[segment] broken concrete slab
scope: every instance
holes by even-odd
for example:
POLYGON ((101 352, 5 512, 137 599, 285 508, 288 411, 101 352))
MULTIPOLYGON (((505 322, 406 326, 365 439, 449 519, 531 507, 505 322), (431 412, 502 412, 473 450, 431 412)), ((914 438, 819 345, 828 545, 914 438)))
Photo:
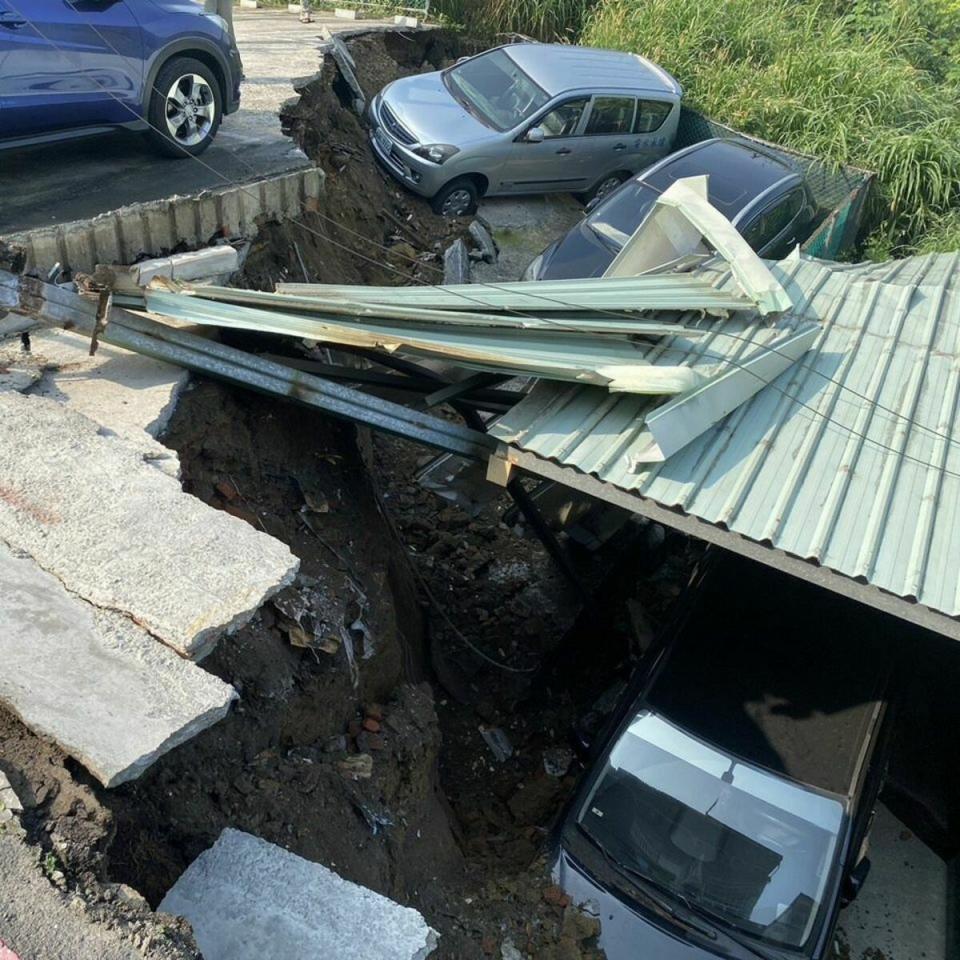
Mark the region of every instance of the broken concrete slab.
MULTIPOLYGON (((97 609, 69 593, 55 577, 39 568, 33 561, 0 547, 0 702, 36 733, 50 738, 85 766, 104 786, 111 787, 140 776, 158 757, 224 717, 236 695, 232 687, 153 640, 146 631, 119 613, 97 609)), ((5 802, 5 795, 0 782, 0 802, 5 802)))
POLYGON ((96 422, 50 399, 7 392, 0 394, 0 540, 33 557, 42 568, 55 575, 69 591, 100 608, 121 612, 182 654, 197 660, 210 651, 221 634, 245 625, 265 600, 292 581, 300 564, 285 545, 225 512, 217 511, 182 491, 177 481, 148 465, 139 446, 118 436, 106 436, 96 422))
POLYGON ((5 774, 0 769, 0 824, 10 821, 15 815, 20 815, 23 811, 23 807, 19 797, 9 782, 5 774))
POLYGON ((363 116, 366 108, 366 97, 356 75, 356 64, 347 46, 341 37, 331 32, 328 27, 324 27, 322 34, 327 45, 337 65, 338 69, 354 96, 354 110, 359 116, 363 116))
MULTIPOLYGON (((18 357, 7 359, 3 356, 4 351, 0 348, 0 393, 7 391, 25 392, 41 380, 42 372, 33 363, 25 362, 18 357)), ((16 350, 19 354, 19 344, 16 350)))
POLYGON ((470 261, 466 245, 462 239, 458 238, 446 248, 443 255, 444 269, 444 285, 470 283, 470 261))
POLYGON ((93 357, 89 356, 89 338, 69 331, 46 329, 32 333, 30 354, 24 354, 18 342, 0 346, 0 391, 4 383, 4 368, 28 382, 21 389, 62 402, 101 425, 105 431, 128 439, 139 447, 146 459, 174 477, 180 475, 177 454, 157 441, 174 411, 177 399, 189 380, 189 373, 181 368, 102 343, 93 357))
POLYGON ((432 954, 439 938, 416 910, 402 906, 377 893, 345 880, 330 870, 247 833, 226 828, 214 846, 200 855, 167 893, 158 910, 185 917, 193 926, 195 937, 205 960, 260 960, 264 957, 323 957, 332 960, 421 960, 432 954))
POLYGON ((216 280, 220 283, 226 283, 230 276, 241 268, 243 257, 240 249, 230 244, 222 243, 216 245, 174 255, 146 260, 129 266, 97 265, 97 274, 104 270, 112 271, 120 283, 113 287, 114 291, 135 289, 146 285, 156 278, 184 281, 216 280))
POLYGON ((481 259, 486 263, 491 264, 497 260, 498 250, 490 229, 477 218, 469 224, 468 231, 470 236, 475 242, 481 259))

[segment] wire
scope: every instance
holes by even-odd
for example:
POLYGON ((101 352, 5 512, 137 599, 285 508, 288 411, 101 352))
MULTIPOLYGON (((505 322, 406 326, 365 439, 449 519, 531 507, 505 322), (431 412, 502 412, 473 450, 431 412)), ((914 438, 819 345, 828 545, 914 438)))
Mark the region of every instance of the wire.
MULTIPOLYGON (((929 468, 931 464, 921 459, 902 452, 825 414, 779 387, 770 379, 765 378, 732 358, 718 354, 712 355, 704 351, 699 356, 721 361, 744 371, 818 417, 837 428, 905 460, 912 461, 929 468)), ((873 407, 928 433, 950 445, 960 445, 960 440, 917 422, 900 412, 881 404, 876 400, 811 367, 807 367, 808 371, 849 392, 873 407)), ((325 234, 319 233, 293 217, 292 222, 311 235, 326 241, 352 255, 381 268, 385 268, 403 278, 434 289, 439 286, 409 275, 389 264, 366 256, 325 234)), ((249 196, 254 196, 252 191, 214 168, 177 143, 186 156, 194 160, 215 176, 249 196)), ((388 253, 389 247, 346 226, 318 211, 313 211, 318 217, 388 253)), ((8 6, 31 26, 38 35, 61 53, 69 53, 39 29, 36 24, 18 9, 12 0, 6 0, 8 6)), ((175 142, 100 83, 101 89, 138 119, 170 142, 175 142)), ((593 310, 593 312, 618 319, 628 319, 635 315, 631 311, 593 310)), ((466 301, 487 307, 488 303, 445 286, 447 291, 466 301)), ((530 291, 538 299, 567 308, 571 305, 559 299, 530 291)), ((87 21, 87 26, 112 50, 122 56, 94 26, 87 21)), ((747 343, 755 343, 751 339, 725 330, 721 335, 747 343)), ((497 284, 481 281, 476 285, 501 291, 505 288, 497 284)), ((511 314, 529 319, 545 319, 515 310, 508 310, 511 314)), ((439 268, 423 264, 415 258, 404 255, 404 259, 439 272, 439 268)), ((782 352, 768 345, 770 353, 782 356, 782 352)), ((960 477, 958 473, 943 469, 944 475, 960 477)), ((242 161, 252 171, 256 172, 252 166, 242 161)), ((73 12, 78 12, 69 0, 73 12)))
MULTIPOLYGON (((811 370, 820 378, 832 384, 889 415, 952 445, 960 445, 960 440, 912 419, 894 408, 884 405, 820 370, 811 370)), ((313 230, 301 221, 293 219, 294 223, 306 232, 322 239, 369 264, 386 269, 405 280, 433 288, 438 286, 418 277, 410 275, 388 263, 369 257, 329 236, 313 230)), ((316 216, 343 231, 385 252, 393 252, 384 244, 351 228, 318 210, 313 212, 316 216)), ((210 172, 232 186, 252 196, 243 186, 177 144, 187 156, 199 162, 210 172)), ((607 309, 596 309, 591 312, 617 320, 631 319, 635 314, 629 311, 618 311, 607 309)), ((443 270, 401 252, 397 255, 412 264, 442 274, 443 270)), ((544 302, 567 308, 571 306, 561 299, 530 291, 530 295, 544 302)), ((86 21, 86 25, 97 35, 99 39, 119 56, 130 59, 117 50, 92 22, 86 21)), ((550 323, 550 318, 539 317, 517 309, 509 309, 504 311, 518 317, 550 323)), ((459 291, 445 289, 464 300, 482 306, 489 306, 486 302, 459 291)), ((752 345, 756 341, 729 331, 724 331, 723 336, 752 345)), ((477 281, 475 285, 503 292, 504 286, 486 281, 477 281)), ((260 172, 238 154, 235 158, 253 174, 259 177, 260 172)), ((724 360, 738 367, 737 362, 722 356, 703 353, 704 358, 724 360)), ((767 350, 777 356, 784 354, 774 346, 766 346, 767 350)), ((80 15, 73 5, 74 0, 66 0, 74 12, 80 15)), ((767 384, 771 382, 750 371, 755 376, 767 384)), ((150 124, 148 118, 143 118, 151 128, 164 135, 150 124)), ((155 0, 150 0, 151 4, 159 10, 155 0)), ((850 429, 835 421, 841 429, 850 429)), ((157 94, 164 95, 156 88, 152 88, 157 94)), ((113 96, 111 92, 103 88, 107 94, 113 96)), ((52 42, 38 30, 41 36, 52 42)), ((663 193, 654 187, 655 192, 663 193)))

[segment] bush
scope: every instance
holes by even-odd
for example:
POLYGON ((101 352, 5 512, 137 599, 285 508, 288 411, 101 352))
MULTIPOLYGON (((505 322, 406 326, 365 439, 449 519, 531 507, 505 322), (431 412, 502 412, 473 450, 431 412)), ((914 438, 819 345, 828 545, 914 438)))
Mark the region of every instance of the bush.
POLYGON ((685 88, 685 102, 712 117, 751 134, 836 163, 864 167, 878 174, 877 247, 904 252, 922 245, 925 231, 939 229, 943 238, 955 235, 956 217, 951 213, 960 203, 960 2, 954 0, 619 0, 603 0, 588 19, 580 42, 642 53, 670 70, 685 88))

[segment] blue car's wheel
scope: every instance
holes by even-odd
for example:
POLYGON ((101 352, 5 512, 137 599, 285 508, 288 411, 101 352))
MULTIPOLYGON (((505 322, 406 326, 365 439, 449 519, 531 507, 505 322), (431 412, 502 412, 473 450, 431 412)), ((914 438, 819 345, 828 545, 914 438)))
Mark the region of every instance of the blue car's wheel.
POLYGON ((150 126, 149 136, 160 151, 172 157, 196 156, 209 147, 219 127, 222 117, 222 98, 218 81, 208 65, 192 58, 178 57, 165 64, 157 75, 151 95, 148 119, 150 126))

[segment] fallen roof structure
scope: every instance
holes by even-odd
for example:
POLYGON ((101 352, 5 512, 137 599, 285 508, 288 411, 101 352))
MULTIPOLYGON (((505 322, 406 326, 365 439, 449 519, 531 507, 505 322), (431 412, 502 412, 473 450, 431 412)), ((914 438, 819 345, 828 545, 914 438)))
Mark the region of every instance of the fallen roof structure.
MULTIPOLYGON (((646 439, 632 408, 636 398, 612 396, 594 388, 543 383, 490 428, 503 445, 497 455, 504 463, 559 482, 776 567, 960 640, 960 510, 960 297, 957 293, 960 253, 911 258, 891 264, 851 266, 795 258, 770 267, 797 304, 796 315, 824 325, 812 350, 724 419, 658 465, 642 461, 646 439)), ((725 267, 706 267, 719 278, 725 267)))
MULTIPOLYGON (((481 432, 404 408, 296 371, 251 370, 266 361, 235 351, 216 360, 216 374, 296 397, 302 381, 316 394, 336 389, 335 404, 326 396, 314 405, 488 463, 490 479, 509 485, 514 467, 562 484, 792 573, 960 640, 959 540, 957 426, 960 380, 960 309, 956 292, 959 255, 928 256, 882 265, 838 265, 793 256, 778 264, 764 264, 718 226, 708 241, 728 256, 703 261, 700 210, 684 225, 677 220, 658 232, 658 246, 638 233, 629 243, 635 268, 668 256, 694 289, 751 298, 752 306, 724 317, 699 309, 612 313, 616 324, 634 320, 656 331, 634 337, 593 326, 576 331, 585 318, 608 322, 612 310, 537 310, 538 330, 487 325, 488 317, 509 315, 519 297, 538 296, 539 283, 477 288, 474 310, 451 298, 451 288, 403 288, 388 304, 378 287, 367 301, 363 288, 295 288, 292 293, 264 294, 221 290, 147 290, 146 303, 153 309, 215 325, 257 329, 363 347, 372 359, 425 354, 500 373, 516 370, 540 379, 529 394, 481 432), (610 379, 605 350, 642 360, 610 379), (558 317, 573 329, 555 332, 544 327, 558 317), (490 356, 495 342, 512 360, 490 356), (537 351, 562 343, 554 358, 537 351)), ((23 288, 16 311, 59 320, 77 313, 60 290, 49 295, 23 288)), ((113 336, 151 321, 117 310, 113 336)), ((148 332, 155 342, 170 339, 169 328, 155 322, 148 332)), ((437 391, 444 401, 460 395, 454 385, 437 391)), ((656 272, 632 280, 661 278, 656 272)))

